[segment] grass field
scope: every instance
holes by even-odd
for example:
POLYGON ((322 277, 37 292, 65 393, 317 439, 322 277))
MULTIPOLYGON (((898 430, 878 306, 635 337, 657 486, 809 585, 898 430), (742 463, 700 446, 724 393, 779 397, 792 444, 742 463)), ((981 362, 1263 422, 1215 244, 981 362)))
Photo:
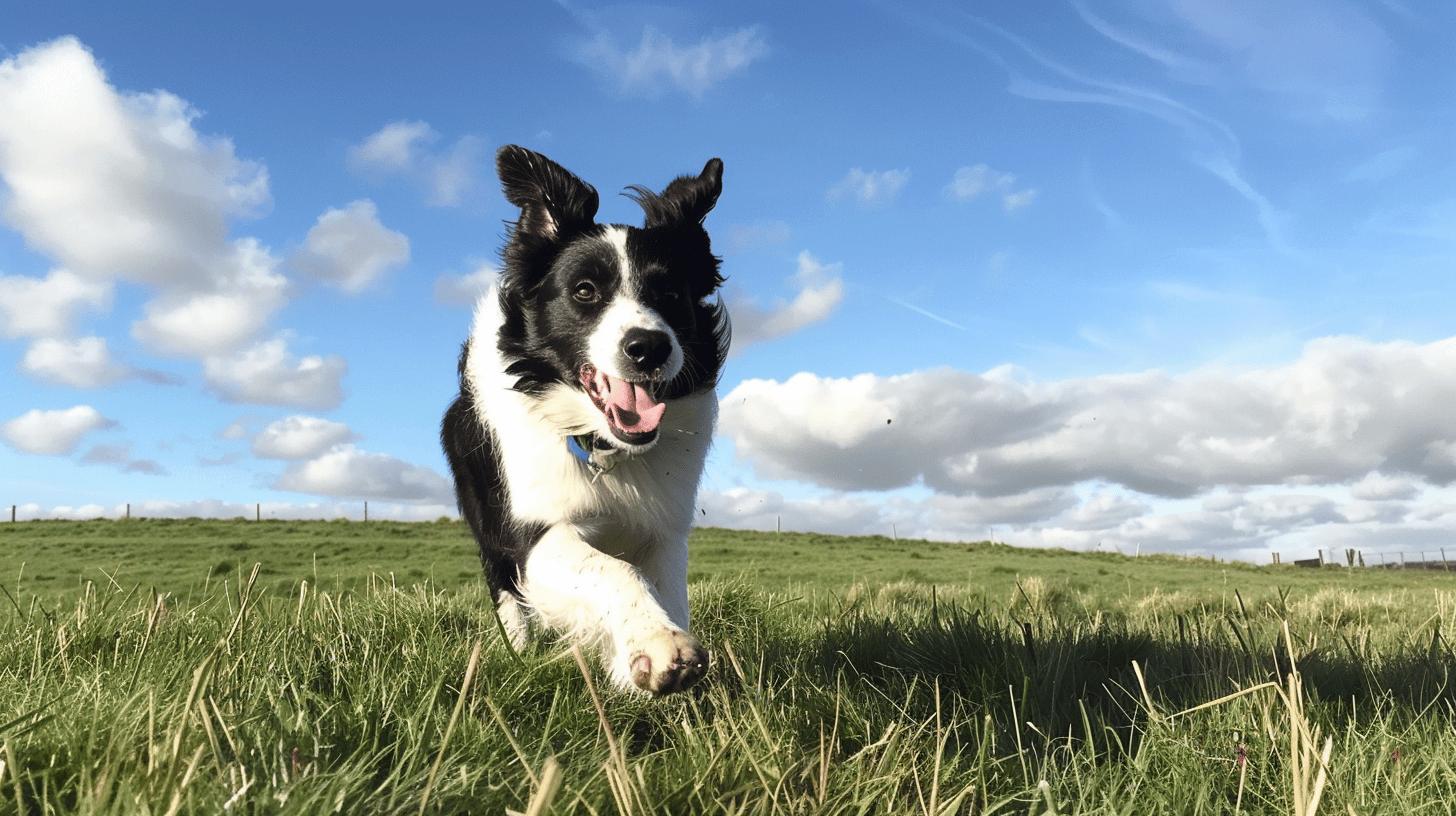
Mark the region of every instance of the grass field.
POLYGON ((319 522, 98 521, 0 525, 0 813, 583 813, 1412 814, 1456 811, 1456 699, 1448 634, 1456 625, 1456 577, 1434 572, 1279 568, 866 538, 698 530, 693 541, 694 628, 713 652, 714 668, 694 692, 655 702, 615 693, 555 644, 512 653, 485 604, 474 554, 462 525, 319 522))

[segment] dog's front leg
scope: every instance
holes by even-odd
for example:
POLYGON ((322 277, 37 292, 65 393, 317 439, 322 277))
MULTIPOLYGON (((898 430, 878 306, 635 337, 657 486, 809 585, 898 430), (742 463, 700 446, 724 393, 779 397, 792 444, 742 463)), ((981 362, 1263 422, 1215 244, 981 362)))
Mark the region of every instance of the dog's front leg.
MULTIPOLYGON (((697 681, 707 669, 707 655, 699 643, 669 614, 651 581, 637 567, 593 548, 576 525, 559 524, 549 529, 530 551, 525 563, 523 587, 526 600, 542 622, 578 641, 602 644, 613 680, 619 687, 661 694, 682 690, 697 681)), ((686 623, 685 586, 681 612, 686 623)))
POLYGON ((652 544, 638 559, 641 572, 655 589, 657 597, 673 623, 683 631, 691 631, 687 584, 688 564, 688 553, 687 536, 683 534, 666 541, 652 544))

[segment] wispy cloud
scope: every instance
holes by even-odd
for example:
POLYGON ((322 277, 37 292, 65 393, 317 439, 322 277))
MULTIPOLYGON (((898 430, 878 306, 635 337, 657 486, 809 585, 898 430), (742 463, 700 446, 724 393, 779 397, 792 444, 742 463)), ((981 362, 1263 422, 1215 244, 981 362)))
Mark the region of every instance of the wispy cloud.
POLYGON ((1013 212, 1028 206, 1034 201, 1038 194, 1038 190, 1029 188, 1022 190, 1016 191, 1002 195, 1002 201, 1003 209, 1007 212, 1013 212))
POLYGON ((728 298, 732 324, 734 354, 754 344, 782 337, 828 318, 842 301, 844 292, 841 263, 823 263, 806 250, 798 255, 796 272, 792 279, 797 289, 795 297, 790 301, 779 300, 768 306, 751 296, 743 295, 728 298))
POLYGON ((1291 115, 1345 121, 1364 118, 1378 105, 1391 45, 1377 21, 1361 8, 1344 0, 1284 0, 1275 4, 1260 0, 1194 0, 1151 6, 1142 23, 1162 26, 1158 34, 1139 34, 1096 13, 1082 0, 1073 0, 1073 8, 1088 27, 1112 43, 1162 65, 1174 80, 1205 85, 1224 84, 1275 96, 1291 115), (1178 41, 1178 47, 1165 47, 1162 42, 1178 41))
POLYGON ((348 150, 347 164, 354 172, 370 178, 404 177, 422 188, 429 206, 450 207, 466 203, 477 185, 485 152, 485 142, 479 137, 468 133, 448 145, 441 145, 441 136, 426 121, 400 120, 387 124, 348 150))
POLYGON ((779 245, 788 241, 791 236, 791 229, 786 222, 779 220, 764 220, 745 224, 730 225, 726 230, 725 251, 729 254, 738 254, 758 249, 779 245))
POLYGON ((882 204, 890 201, 897 197, 910 179, 910 172, 909 168, 878 171, 867 171, 859 167, 854 167, 844 177, 828 189, 826 196, 830 201, 853 200, 865 205, 882 204))
POLYGON ((984 164, 959 167, 944 189, 945 195, 952 200, 962 202, 970 201, 988 193, 999 194, 1003 208, 1007 212, 1018 210, 1030 204, 1039 193, 1035 188, 1017 189, 1017 177, 1012 173, 995 170, 984 164))
POLYGON ((1350 168, 1343 177, 1344 181, 1353 183, 1358 182, 1374 183, 1384 181, 1396 175, 1406 168, 1417 155, 1417 149, 1410 145, 1402 145, 1380 151, 1350 168))
POLYGON ((1148 282, 1147 287, 1152 294, 1165 300, 1194 304, 1218 304, 1248 308, 1265 308, 1271 304, 1267 299, 1253 294, 1221 288, 1217 289, 1191 282, 1171 279, 1161 279, 1148 282))
POLYGON ((1362 120, 1378 107, 1392 49, 1388 36, 1366 10, 1346 0, 1289 0, 1273 3, 1262 0, 1186 0, 1166 6, 1170 22, 1190 33, 1216 57, 1225 75, 1237 77, 1244 85, 1279 98, 1294 116, 1343 121, 1362 120))
POLYGON ((1015 183, 1015 175, 993 170, 985 164, 978 164, 973 166, 964 166, 957 169, 944 191, 949 198, 958 201, 969 201, 992 189, 1009 187, 1015 183))
POLYGON ((949 19, 912 18, 922 27, 973 50, 1007 71, 1009 94, 1040 101, 1102 106, 1141 114, 1173 126, 1187 139, 1189 161, 1223 183, 1250 204, 1272 247, 1281 252, 1295 254, 1285 237, 1284 223, 1288 218, 1247 177, 1240 167, 1242 149, 1239 138, 1227 124, 1168 94, 1147 88, 1108 80, 1071 67, 1042 51, 1028 40, 974 14, 958 13, 960 19, 1011 47, 1013 53, 1008 55, 949 19), (1056 83, 1070 83, 1070 88, 1056 83), (1044 78, 1031 76, 1039 72, 1044 78))
POLYGON ((1254 207, 1257 219, 1264 231, 1271 246, 1281 253, 1292 256, 1301 255, 1286 241, 1284 225, 1287 220, 1287 214, 1277 208, 1257 189, 1248 181, 1237 166, 1225 156, 1216 155, 1197 159, 1198 164, 1226 184, 1254 207))
POLYGON ((133 458, 131 454, 131 446, 128 442, 118 444, 98 444, 93 446, 77 460, 82 464, 113 466, 125 473, 136 473, 161 476, 167 474, 166 469, 154 460, 133 458))
POLYGON ((680 44, 670 36, 651 26, 646 26, 635 47, 624 47, 615 35, 605 30, 598 30, 594 37, 576 50, 576 61, 609 79, 622 94, 654 96, 668 90, 674 90, 700 98, 716 85, 743 71, 769 54, 768 40, 757 26, 742 28, 728 33, 705 37, 692 44, 680 44))
POLYGON ((436 302, 444 305, 473 306, 498 280, 501 270, 496 263, 489 261, 479 261, 471 272, 459 275, 451 274, 442 275, 435 280, 434 293, 436 302))
POLYGON ((1126 219, 1104 199, 1094 177, 1089 163, 1084 162, 1081 169, 1081 177, 1082 187, 1088 203, 1101 217, 1106 227, 1111 230, 1123 230, 1126 226, 1126 219))
POLYGON ((1161 65, 1183 79, 1194 81, 1208 81, 1214 71, 1213 66, 1157 44, 1124 28, 1117 26, 1096 14, 1081 0, 1074 0, 1071 4, 1078 15, 1092 29, 1110 41, 1161 65))
POLYGON ((892 303, 931 320, 952 328, 963 331, 968 331, 967 327, 957 322, 917 305, 895 296, 886 295, 885 298, 892 303))

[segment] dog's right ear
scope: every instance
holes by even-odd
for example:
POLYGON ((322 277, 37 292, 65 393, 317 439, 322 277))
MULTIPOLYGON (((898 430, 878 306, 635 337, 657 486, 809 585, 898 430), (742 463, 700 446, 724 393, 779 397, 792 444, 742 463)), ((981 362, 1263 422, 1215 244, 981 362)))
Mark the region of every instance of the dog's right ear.
POLYGON ((497 152, 497 168, 503 191, 508 201, 522 210, 516 228, 518 233, 550 240, 592 226, 599 204, 598 192, 593 187, 545 156, 515 145, 506 145, 497 152))

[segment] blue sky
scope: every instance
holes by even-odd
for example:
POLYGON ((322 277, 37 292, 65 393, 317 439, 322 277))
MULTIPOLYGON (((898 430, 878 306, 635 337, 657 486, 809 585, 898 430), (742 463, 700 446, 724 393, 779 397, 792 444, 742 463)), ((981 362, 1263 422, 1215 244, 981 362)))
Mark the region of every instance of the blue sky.
POLYGON ((336 515, 371 499, 382 515, 424 519, 452 511, 435 437, 471 312, 461 301, 488 273, 510 212, 489 166, 494 147, 517 142, 549 154, 603 191, 602 219, 634 221, 636 205, 612 193, 632 183, 659 185, 717 155, 726 161, 725 192, 708 223, 724 263, 741 342, 725 376, 723 429, 703 485, 709 524, 880 532, 1074 546, 1215 551, 1244 557, 1349 544, 1415 548, 1456 532, 1456 423, 1439 410, 1456 392, 1451 263, 1456 254, 1452 7, 1410 2, 1138 0, 1116 3, 852 4, 828 17, 802 5, 434 7, 19 8, 0 27, 0 495, 32 516, 109 514, 128 501, 155 513, 231 514, 261 501, 276 515, 336 515))

